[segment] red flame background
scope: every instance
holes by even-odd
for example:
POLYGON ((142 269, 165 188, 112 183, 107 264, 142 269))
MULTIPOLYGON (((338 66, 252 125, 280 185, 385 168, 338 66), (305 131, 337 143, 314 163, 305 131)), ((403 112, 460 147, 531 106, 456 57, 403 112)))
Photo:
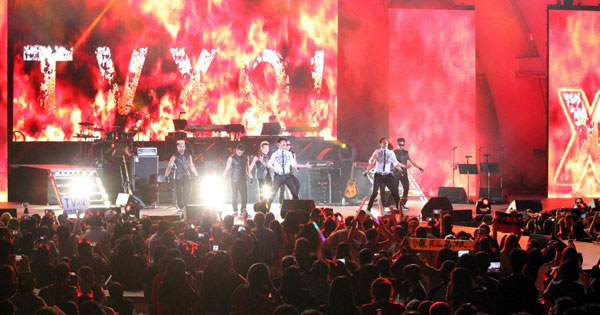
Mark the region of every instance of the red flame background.
MULTIPOLYGON (((436 196, 438 186, 452 186, 452 148, 457 146, 455 163, 465 163, 465 155, 475 156, 476 151, 475 122, 475 26, 474 10, 389 9, 390 53, 390 107, 389 111, 390 143, 396 146, 396 138, 403 136, 406 140, 406 147, 412 159, 426 170, 422 174, 413 168, 411 172, 427 196, 436 196)), ((454 186, 467 188, 467 176, 456 173, 454 186)), ((470 176, 470 195, 476 195, 476 176, 470 176)))
MULTIPOLYGON (((600 169, 598 145, 598 122, 597 117, 591 139, 591 146, 582 150, 579 144, 582 139, 578 136, 574 137, 569 124, 569 118, 561 105, 558 92, 559 88, 573 88, 582 89, 588 99, 589 105, 593 106, 594 97, 600 89, 600 39, 597 35, 600 31, 600 11, 591 11, 549 10, 549 82, 548 185, 548 197, 599 197, 600 193, 597 173, 600 169), (573 150, 568 150, 568 146, 573 136, 573 150), (559 167, 563 155, 565 159, 563 167, 559 167), (592 158, 588 164, 588 156, 592 158)), ((600 112, 596 111, 596 118, 600 112)))
POLYGON ((7 137, 7 100, 8 102, 7 78, 7 1, 3 0, 0 0, 0 49, 0 117, 3 117, 0 120, 0 202, 4 202, 7 201, 7 144, 8 146, 7 137))
POLYGON ((22 132, 26 141, 72 141, 75 134, 85 132, 77 123, 87 121, 107 130, 112 129, 116 112, 116 103, 107 97, 110 87, 103 81, 95 54, 96 47, 104 46, 110 48, 116 72, 116 81, 122 92, 127 78, 128 68, 133 50, 149 47, 134 100, 134 109, 127 119, 129 129, 137 122, 142 124, 141 138, 148 140, 162 140, 173 127, 171 120, 184 111, 189 124, 218 124, 243 123, 248 134, 257 134, 270 114, 275 113, 283 126, 322 126, 320 135, 330 139, 336 137, 337 101, 337 0, 279 1, 210 0, 198 1, 171 0, 119 1, 78 1, 74 0, 48 1, 18 0, 10 13, 15 21, 10 30, 16 40, 14 66, 13 130, 22 132), (40 70, 40 62, 23 61, 24 45, 36 45, 73 47, 73 61, 56 63, 56 110, 48 112, 41 106, 40 86, 44 77, 40 70), (184 48, 194 68, 202 50, 218 49, 206 74, 200 77, 205 89, 190 102, 183 102, 178 98, 190 78, 181 75, 169 48, 184 48), (244 78, 240 73, 246 63, 251 64, 267 49, 275 50, 285 62, 284 69, 289 81, 283 90, 277 83, 276 72, 271 64, 260 62, 247 73, 252 91, 242 94, 240 87, 244 78), (314 69, 310 61, 318 50, 324 52, 323 76, 320 89, 316 89, 311 73, 314 69))

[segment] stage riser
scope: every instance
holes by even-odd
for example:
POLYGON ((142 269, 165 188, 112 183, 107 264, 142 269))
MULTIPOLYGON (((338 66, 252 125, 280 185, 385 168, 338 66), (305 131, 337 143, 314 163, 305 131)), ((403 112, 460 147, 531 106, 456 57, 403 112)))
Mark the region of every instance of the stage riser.
MULTIPOLYGON (((86 152, 92 145, 94 151, 106 151, 110 146, 109 142, 19 142, 11 144, 9 164, 71 164, 80 151, 86 152)), ((46 170, 20 170, 10 172, 9 177, 10 189, 9 201, 28 201, 43 204, 58 204, 48 180, 46 170)), ((208 175, 221 175, 224 168, 225 162, 231 151, 239 142, 232 141, 227 138, 190 138, 192 154, 201 177, 208 175)), ((286 137, 290 140, 300 162, 320 160, 331 161, 338 161, 338 146, 337 142, 325 141, 321 138, 309 137, 286 137)), ((319 170, 310 170, 302 168, 296 174, 301 184, 300 197, 314 199, 320 202, 329 202, 329 185, 322 185, 318 184, 322 177, 319 170)), ((331 170, 331 202, 341 202, 342 193, 345 186, 345 178, 349 177, 349 163, 336 162, 335 166, 331 170), (340 177, 340 172, 344 177, 340 177)), ((134 146, 156 147, 158 150, 159 170, 158 174, 163 174, 166 163, 172 153, 176 151, 174 138, 166 141, 144 142, 135 142, 134 146)), ((145 160, 136 165, 130 164, 131 177, 135 185, 136 194, 146 202, 153 198, 146 195, 137 184, 145 184, 151 174, 145 160), (132 170, 143 170, 139 175, 132 170)), ((255 154, 262 141, 270 141, 272 151, 277 149, 276 142, 279 137, 245 137, 240 141, 246 145, 248 154, 255 154)), ((248 203, 251 204, 258 201, 258 186, 256 182, 252 185, 248 184, 248 203)), ((225 180, 223 189, 225 193, 225 201, 231 200, 229 181, 225 180)), ((161 205, 168 201, 168 195, 163 192, 160 197, 161 205)), ((201 202, 197 193, 192 196, 192 202, 201 202)), ((148 156, 141 159, 153 159, 148 156)), ((156 160, 152 160, 152 169, 156 160)))
MULTIPOLYGON (((9 197, 9 201, 26 202, 37 204, 59 205, 48 177, 48 172, 44 169, 25 167, 12 167, 9 174, 11 186, 9 197)), ((318 183, 322 178, 319 170, 310 170, 302 168, 296 174, 301 184, 300 197, 312 199, 321 204, 329 204, 329 185, 322 185, 318 183)), ((225 162, 209 162, 197 167, 200 177, 221 175, 225 166, 225 162)), ((331 191, 332 203, 340 203, 345 185, 345 181, 338 176, 332 176, 331 191)), ((249 205, 259 201, 258 184, 255 180, 252 184, 247 183, 249 205)), ((139 197, 146 203, 151 204, 154 199, 147 191, 141 190, 142 186, 138 186, 135 195, 139 197)), ((162 190, 159 193, 159 200, 161 205, 172 204, 170 192, 162 190)), ((226 178, 223 182, 224 202, 231 201, 230 182, 226 178)), ((203 201, 197 187, 196 187, 191 198, 193 203, 202 203, 203 201)), ((164 174, 166 162, 160 162, 159 174, 164 174)), ((333 173, 338 173, 345 170, 339 168, 332 168, 333 173)), ((279 193, 274 200, 279 201, 279 193)), ((192 185, 199 186, 195 181, 192 185)), ((291 198, 288 193, 285 198, 291 198)), ((112 205, 115 200, 110 200, 112 205)))
MULTIPOLYGON (((111 142, 13 142, 9 151, 9 164, 70 164, 82 149, 86 153, 90 146, 94 146, 94 150, 98 151, 103 147, 109 148, 111 142)), ((230 155, 237 144, 242 143, 246 146, 248 154, 257 154, 261 141, 270 141, 272 152, 277 149, 276 142, 279 137, 274 137, 246 137, 238 141, 232 141, 227 138, 193 138, 187 140, 191 145, 191 149, 196 161, 223 161, 230 155)), ((292 148, 297 155, 298 161, 308 161, 319 160, 338 161, 338 151, 339 145, 335 142, 312 137, 286 137, 292 142, 292 148)), ((135 142, 134 146, 157 147, 160 161, 169 160, 170 155, 176 151, 176 139, 168 139, 164 141, 135 142)))
POLYGON ((48 171, 43 169, 24 167, 9 168, 9 193, 8 195, 9 201, 28 202, 33 204, 50 205, 59 205, 48 177, 48 171))

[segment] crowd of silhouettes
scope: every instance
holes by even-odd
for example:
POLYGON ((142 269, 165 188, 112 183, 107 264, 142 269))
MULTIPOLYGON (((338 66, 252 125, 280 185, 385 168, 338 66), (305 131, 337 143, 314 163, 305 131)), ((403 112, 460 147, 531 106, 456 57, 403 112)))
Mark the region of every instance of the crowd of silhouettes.
MULTIPOLYGON (((489 226, 483 222, 472 234, 454 226, 450 213, 424 222, 395 213, 376 218, 362 211, 345 217, 328 209, 313 209, 307 222, 296 214, 280 221, 271 213, 257 212, 253 217, 242 219, 207 211, 192 218, 171 221, 140 218, 111 210, 79 212, 73 219, 47 211, 42 215, 23 215, 15 219, 6 213, 0 217, 0 314, 7 314, 300 314, 461 314, 600 314, 600 271, 597 261, 591 270, 582 270, 583 257, 570 239, 582 236, 574 226, 586 219, 568 213, 557 219, 535 217, 525 224, 522 234, 503 234, 496 240, 489 226), (475 244, 471 250, 460 254, 447 248, 432 250, 410 247, 410 238, 443 239, 448 241, 473 240, 475 244), (544 234, 547 228, 547 242, 526 234, 544 234)), ((590 210, 583 232, 589 239, 595 236, 596 213, 590 210)))

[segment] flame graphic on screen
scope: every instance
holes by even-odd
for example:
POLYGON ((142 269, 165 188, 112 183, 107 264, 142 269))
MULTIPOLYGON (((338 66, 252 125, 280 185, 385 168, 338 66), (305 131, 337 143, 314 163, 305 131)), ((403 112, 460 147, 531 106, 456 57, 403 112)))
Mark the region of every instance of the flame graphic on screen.
POLYGON ((600 100, 600 91, 596 93, 594 100, 591 106, 585 93, 581 88, 562 88, 558 90, 560 103, 563 109, 565 116, 568 121, 572 135, 556 170, 553 180, 555 185, 559 185, 576 186, 580 187, 600 184, 600 178, 597 170, 596 165, 600 164, 600 150, 598 134, 598 123, 600 122, 597 107, 600 100), (590 177, 586 175, 590 169, 592 173, 590 177))
MULTIPOLYGON (((451 186, 462 187, 472 196, 477 194, 476 176, 461 175, 456 171, 453 183, 453 172, 452 157, 455 152, 455 163, 465 163, 465 155, 476 156, 475 111, 475 12, 470 10, 390 9, 390 107, 389 114, 390 142, 396 147, 398 137, 405 137, 406 147, 412 160, 425 169, 423 174, 414 168, 410 171, 426 195, 435 197, 439 186, 451 186)), ((468 163, 476 163, 473 159, 468 163)), ((498 162, 492 158, 491 162, 498 162)))
POLYGON ((598 133, 599 112, 597 108, 600 94, 598 94, 600 78, 600 37, 597 36, 600 23, 600 12, 593 11, 549 10, 549 71, 549 82, 548 135, 548 197, 571 198, 600 196, 600 178, 598 173, 600 165, 600 149, 598 133))
POLYGON ((13 129, 22 132, 26 141, 73 141, 74 135, 83 133, 101 137, 103 132, 89 130, 78 124, 86 121, 106 130, 114 129, 115 119, 125 119, 125 130, 139 129, 138 136, 146 140, 162 140, 173 128, 172 120, 181 114, 191 124, 219 124, 242 123, 249 135, 258 134, 270 115, 275 114, 283 126, 322 126, 321 136, 331 139, 336 137, 337 99, 337 0, 284 1, 266 0, 260 2, 215 0, 209 1, 156 0, 138 1, 81 1, 69 0, 40 3, 32 0, 23 0, 15 4, 15 36, 13 129), (72 48, 72 61, 56 60, 55 67, 40 58, 27 58, 26 47, 55 47, 72 48))

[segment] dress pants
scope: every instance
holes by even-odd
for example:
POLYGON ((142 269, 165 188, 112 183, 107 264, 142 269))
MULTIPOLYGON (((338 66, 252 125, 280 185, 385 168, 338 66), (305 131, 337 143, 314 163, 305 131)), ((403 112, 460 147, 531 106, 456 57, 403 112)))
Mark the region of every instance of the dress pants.
POLYGON ((176 179, 175 182, 176 200, 176 204, 179 209, 183 209, 189 202, 191 194, 191 178, 188 176, 186 176, 181 179, 176 179))
MULTIPOLYGON (((291 193, 292 193, 293 199, 299 199, 298 194, 298 188, 295 183, 293 174, 280 175, 276 174, 274 175, 273 184, 273 190, 274 194, 278 191, 281 186, 283 185, 287 186, 291 193)), ((269 204, 269 209, 272 202, 275 196, 273 196, 270 201, 269 204)))
MULTIPOLYGON (((370 211, 379 191, 384 186, 388 188, 391 192, 391 194, 394 199, 396 205, 400 204, 400 198, 398 192, 398 188, 395 181, 394 177, 391 173, 387 174, 376 173, 374 177, 373 188, 372 193, 369 200, 367 210, 370 211)), ((380 197, 380 202, 383 202, 384 196, 380 197)))
POLYGON ((231 180, 232 203, 233 212, 237 212, 238 194, 241 195, 241 210, 244 211, 246 210, 247 200, 247 193, 246 178, 244 177, 237 180, 238 181, 231 180))

